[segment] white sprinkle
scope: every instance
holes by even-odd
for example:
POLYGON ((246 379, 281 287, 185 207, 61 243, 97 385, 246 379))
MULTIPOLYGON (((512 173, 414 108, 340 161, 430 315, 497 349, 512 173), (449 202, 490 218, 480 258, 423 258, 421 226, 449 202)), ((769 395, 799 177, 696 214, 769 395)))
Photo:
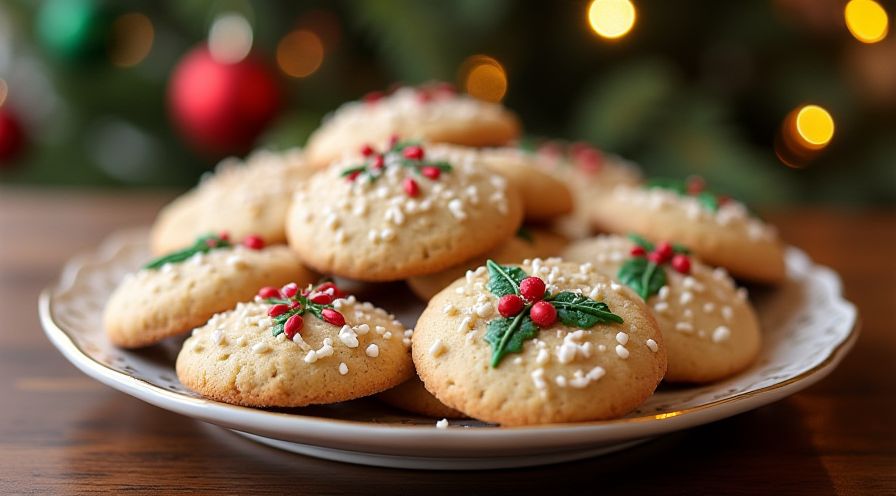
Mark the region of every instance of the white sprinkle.
POLYGON ((270 352, 271 350, 270 346, 264 342, 258 342, 251 347, 252 351, 257 354, 262 354, 270 352))
POLYGON ((345 375, 348 373, 348 369, 347 365, 343 362, 342 361, 339 365, 338 370, 340 374, 341 375, 345 375))
POLYGON ((657 352, 659 347, 655 340, 651 339, 647 339, 646 342, 647 347, 653 352, 655 353, 657 352))
POLYGON ((544 365, 548 362, 550 358, 550 354, 548 353, 547 349, 541 348, 538 352, 535 359, 536 364, 540 366, 544 365))
POLYGON ((430 355, 434 357, 438 357, 443 354, 446 350, 446 348, 440 339, 437 338, 430 347, 428 351, 430 355))
MULTIPOLYGON (((523 358, 519 356, 513 359, 513 363, 517 365, 519 365, 523 363, 523 358)), ((472 331, 471 332, 472 334, 472 331)))
POLYGON ((723 306, 721 310, 722 315, 725 320, 727 321, 731 321, 733 317, 733 309, 729 306, 723 306))
POLYGON ((626 347, 620 344, 615 347, 616 354, 621 358, 626 360, 629 356, 629 352, 626 347))
POLYGON ((359 343, 356 333, 347 325, 343 325, 339 332, 337 336, 342 343, 346 346, 350 348, 354 348, 358 347, 359 343))
POLYGON ((386 331, 385 327, 377 325, 376 327, 375 325, 375 332, 379 335, 383 335, 386 331))
POLYGON ((378 357, 379 353, 379 347, 375 344, 370 344, 366 349, 365 351, 366 355, 372 358, 374 358, 378 357))
POLYGON ((464 332, 472 328, 472 320, 471 316, 465 316, 461 321, 459 325, 458 326, 458 330, 460 331, 464 331, 464 332))
POLYGON ((675 325, 675 329, 678 331, 689 333, 693 332, 693 327, 690 323, 684 322, 677 322, 675 325))
POLYGON ((621 345, 626 345, 629 339, 629 335, 626 333, 622 332, 618 332, 615 337, 616 341, 621 345))
POLYGON ((226 259, 226 263, 231 266, 237 268, 244 268, 248 266, 248 265, 243 257, 239 255, 231 255, 226 259))
POLYGON ((680 299, 680 304, 682 305, 686 305, 693 300, 693 295, 690 291, 686 291, 681 294, 680 299))
POLYGON ((571 362, 575 359, 577 347, 575 343, 569 342, 565 342, 557 347, 557 352, 556 352, 558 361, 562 364, 567 364, 571 362))
POLYGON ((607 348, 606 347, 604 344, 599 344, 597 347, 598 351, 601 352, 605 352, 607 348))
POLYGON ((555 383, 560 387, 566 387, 567 383, 566 377, 562 375, 557 375, 555 378, 555 383))
POLYGON ((218 345, 222 345, 226 344, 226 337, 221 329, 215 329, 212 333, 211 337, 213 342, 218 345))
POLYGON ((724 326, 719 326, 713 331, 712 338, 713 342, 717 343, 728 340, 731 333, 728 327, 724 326))
POLYGON ((358 335, 365 335, 369 332, 370 328, 369 325, 365 323, 366 324, 361 324, 357 326, 353 329, 358 335))
POLYGON ((313 363, 317 361, 317 355, 315 351, 314 350, 310 350, 306 355, 304 358, 304 362, 309 364, 313 363))
POLYGON ((455 198, 448 203, 448 208, 450 212, 456 219, 460 220, 464 220, 467 216, 463 208, 463 204, 461 200, 455 198))
POLYGON ((661 302, 656 303, 654 306, 654 310, 658 313, 664 313, 669 309, 669 305, 666 303, 661 301, 661 302))
POLYGON ((436 422, 436 428, 441 429, 447 429, 449 425, 448 419, 444 418, 436 422))
POLYGON ((708 314, 714 311, 715 307, 714 303, 710 302, 708 302, 703 305, 703 311, 708 314))
POLYGON ((236 339, 236 345, 241 346, 239 347, 245 346, 246 342, 246 338, 243 334, 236 339))
POLYGON ((748 296, 748 292, 747 292, 746 288, 738 288, 737 293, 737 297, 742 301, 746 300, 748 296))
POLYGON ((668 285, 665 285, 660 288, 658 295, 659 299, 664 300, 668 299, 669 293, 670 293, 670 289, 668 285))
POLYGON ((347 236, 344 230, 340 229, 336 231, 335 237, 337 242, 341 244, 344 244, 347 240, 347 236))
POLYGON ((391 331, 388 331, 384 333, 383 336, 384 339, 390 339, 392 338, 392 334, 391 331))
POLYGON ((542 390, 546 389, 547 385, 544 379, 544 368, 538 368, 531 373, 532 380, 536 389, 542 390))
POLYGON ((489 302, 485 302, 480 304, 475 307, 475 312, 479 317, 484 318, 491 316, 494 310, 493 304, 489 302))

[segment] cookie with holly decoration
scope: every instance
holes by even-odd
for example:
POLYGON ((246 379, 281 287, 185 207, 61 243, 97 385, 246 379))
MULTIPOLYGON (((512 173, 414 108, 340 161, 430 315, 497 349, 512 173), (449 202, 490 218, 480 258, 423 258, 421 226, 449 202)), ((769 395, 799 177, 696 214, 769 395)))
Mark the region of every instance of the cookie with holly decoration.
POLYGON ((472 271, 435 296, 419 319, 411 342, 415 367, 426 388, 443 403, 477 419, 507 425, 522 425, 596 420, 620 417, 638 406, 651 395, 666 370, 665 346, 658 326, 642 299, 629 288, 613 281, 590 264, 577 264, 556 259, 535 259, 519 265, 500 265, 492 261, 472 271))
POLYGON ((321 272, 363 281, 390 281, 437 272, 492 249, 515 233, 522 221, 522 202, 518 192, 501 176, 475 162, 475 155, 443 150, 434 151, 416 142, 392 140, 384 149, 378 150, 368 145, 362 147, 359 155, 337 162, 314 176, 294 197, 287 221, 287 235, 290 245, 307 265, 321 272))
POLYGON ((409 380, 393 388, 380 393, 377 398, 385 403, 400 409, 416 414, 437 419, 446 418, 457 419, 466 417, 466 415, 442 403, 429 392, 418 377, 414 376, 409 380))
POLYGON ((340 402, 371 395, 398 385, 412 376, 414 371, 409 351, 411 330, 407 329, 389 313, 368 303, 359 302, 354 296, 343 295, 331 282, 314 287, 289 284, 279 289, 272 287, 261 288, 254 300, 237 304, 233 309, 213 316, 206 324, 196 329, 184 343, 176 362, 177 376, 185 386, 208 398, 232 404, 257 407, 293 407, 340 402))
POLYGON ((107 335, 114 344, 126 348, 136 348, 154 344, 166 338, 184 333, 204 323, 214 314, 233 307, 236 303, 251 298, 260 285, 279 285, 296 280, 304 284, 316 279, 315 275, 301 265, 298 258, 284 245, 265 247, 259 236, 247 236, 240 243, 223 234, 201 236, 189 247, 154 259, 138 271, 127 275, 108 300, 104 312, 104 324, 107 335))
POLYGON ((664 242, 655 245, 635 235, 628 238, 620 236, 601 236, 571 244, 563 254, 566 259, 578 262, 589 263, 633 289, 648 303, 663 333, 668 359, 668 367, 664 381, 702 383, 718 380, 738 373, 754 362, 761 345, 761 331, 756 314, 747 298, 746 290, 737 288, 724 269, 715 269, 700 262, 683 247, 664 242))
POLYGON ((573 198, 570 190, 564 182, 539 168, 535 157, 517 148, 509 147, 487 148, 477 149, 452 145, 437 144, 432 146, 433 150, 449 150, 459 153, 466 152, 475 154, 477 162, 503 175, 521 194, 524 206, 524 216, 527 221, 535 223, 548 221, 573 211, 573 198))
POLYGON ((604 152, 584 142, 570 143, 558 140, 552 140, 533 146, 522 146, 523 149, 534 155, 535 161, 539 168, 565 183, 572 192, 575 208, 571 214, 557 220, 553 225, 559 231, 571 239, 580 239, 590 236, 592 230, 588 212, 600 198, 606 196, 618 185, 634 186, 641 183, 641 175, 636 165, 618 156, 604 152))
POLYGON ((598 200, 590 211, 591 218, 596 227, 608 232, 620 234, 636 232, 653 242, 667 241, 684 245, 707 264, 726 268, 735 277, 762 283, 779 283, 786 277, 783 246, 774 227, 757 218, 740 202, 708 191, 700 178, 692 177, 685 181, 661 180, 654 181, 643 187, 618 186, 608 195, 598 200))
POLYGON ((524 259, 545 258, 559 255, 567 243, 566 238, 549 230, 543 228, 523 226, 514 235, 484 255, 468 260, 437 273, 409 278, 406 283, 418 297, 427 301, 440 291, 465 274, 470 267, 477 267, 485 264, 489 258, 499 263, 521 263, 524 259))
POLYGON ((374 92, 364 96, 361 100, 346 103, 327 117, 319 128, 310 136, 306 150, 309 161, 317 166, 323 167, 338 159, 348 150, 354 150, 367 143, 385 142, 389 137, 395 134, 411 139, 476 147, 504 145, 517 137, 520 131, 520 123, 515 115, 500 104, 482 101, 456 92, 452 86, 444 83, 430 83, 417 87, 402 87, 389 94, 374 92))
POLYGON ((209 232, 228 231, 232 236, 239 238, 252 234, 259 235, 269 244, 286 243, 284 229, 286 213, 293 191, 314 172, 306 164, 300 150, 294 149, 282 152, 256 151, 244 161, 234 158, 225 159, 216 168, 215 173, 204 177, 198 186, 162 209, 153 226, 151 236, 151 248, 154 254, 162 254, 188 246, 199 236, 209 232))

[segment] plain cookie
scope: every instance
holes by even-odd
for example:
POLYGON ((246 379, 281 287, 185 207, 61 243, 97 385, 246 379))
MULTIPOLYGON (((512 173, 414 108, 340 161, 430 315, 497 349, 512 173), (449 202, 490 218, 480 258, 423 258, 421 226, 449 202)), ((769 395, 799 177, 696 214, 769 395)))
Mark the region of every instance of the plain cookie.
POLYGON ((479 267, 435 296, 419 319, 413 337, 412 353, 417 371, 427 389, 447 405, 478 419, 510 426, 609 419, 625 415, 649 397, 662 378, 666 367, 665 346, 657 325, 643 301, 628 288, 611 281, 589 264, 566 263, 557 258, 544 261, 537 259, 523 265, 479 267), (532 301, 541 295, 552 302, 539 301, 519 309, 518 294, 532 301))
MULTIPOLYGON (((756 314, 746 297, 746 290, 737 289, 724 269, 713 269, 686 254, 671 255, 655 269, 663 273, 653 276, 657 280, 653 287, 644 289, 649 295, 646 300, 662 330, 668 358, 668 367, 664 380, 671 382, 710 382, 730 376, 745 369, 755 360, 761 346, 761 332, 756 314)), ((638 240, 641 244, 621 236, 602 236, 574 243, 564 252, 564 257, 572 261, 593 263, 595 267, 612 277, 641 281, 650 261, 646 257, 659 248, 638 240)), ((637 289, 642 287, 640 282, 635 285, 637 289)))

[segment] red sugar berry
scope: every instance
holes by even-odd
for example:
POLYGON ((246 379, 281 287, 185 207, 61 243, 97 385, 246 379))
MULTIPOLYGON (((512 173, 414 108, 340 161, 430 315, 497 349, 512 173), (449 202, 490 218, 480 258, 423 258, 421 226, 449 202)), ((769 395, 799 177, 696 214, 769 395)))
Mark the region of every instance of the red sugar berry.
POLYGON ((671 261, 671 265, 673 269, 680 273, 685 274, 690 273, 691 267, 691 263, 689 257, 685 255, 681 254, 676 254, 671 261))
POLYGON ((218 244, 218 240, 214 238, 210 238, 205 240, 206 245, 212 248, 216 248, 218 244))
POLYGON ((274 287, 268 286, 260 289, 257 295, 263 299, 274 298, 279 298, 281 295, 279 290, 274 287))
POLYGON ((265 244, 263 240, 260 236, 254 235, 250 235, 243 238, 242 244, 246 247, 253 250, 259 250, 264 248, 265 244))
POLYGON ((530 302, 540 300, 544 297, 544 293, 546 288, 544 281, 537 277, 527 277, 520 282, 520 293, 523 298, 530 302))
POLYGON ((382 99, 386 95, 380 91, 373 91, 375 92, 370 92, 364 95, 361 99, 367 104, 372 104, 377 102, 382 99))
POLYGON ((317 293, 318 292, 331 294, 335 297, 339 298, 342 294, 337 287, 333 282, 328 281, 321 284, 316 288, 317 293))
POLYGON ((404 157, 409 159, 416 160, 422 160, 424 157, 424 152, 423 148, 419 146, 414 145, 404 148, 403 153, 404 157))
POLYGON ((298 287, 296 283, 289 283, 283 286, 280 290, 283 296, 287 298, 291 298, 295 296, 298 291, 298 287))
POLYGON ((403 181, 403 186, 404 190, 409 197, 415 197, 419 195, 419 185, 414 179, 410 178, 405 178, 403 181))
POLYGON ((425 166, 420 169, 421 174, 429 179, 434 180, 438 180, 441 174, 441 170, 437 167, 431 166, 425 166))
POLYGON ((355 181, 358 176, 359 176, 361 172, 359 169, 358 171, 354 171, 346 175, 346 179, 351 182, 355 181))
POLYGON ((705 182, 702 177, 696 176, 688 178, 686 185, 687 192, 691 195, 697 195, 705 189, 705 182))
POLYGON ((324 305, 330 304, 334 299, 333 295, 326 293, 319 292, 315 292, 310 295, 309 300, 314 303, 324 305))
POLYGON ((646 255, 646 251, 642 246, 639 245, 633 246, 630 251, 630 255, 637 257, 642 257, 646 255))
POLYGON ((292 301, 289 305, 289 309, 292 310, 298 309, 301 307, 301 303, 298 301, 292 301))
POLYGON ((504 317, 511 317, 516 315, 524 308, 524 302, 518 295, 512 294, 508 294, 500 297, 498 304, 498 312, 504 317))
POLYGON ((371 166, 373 168, 378 170, 383 168, 384 166, 384 157, 381 155, 376 155, 373 159, 371 166))
POLYGON ((674 254, 673 246, 668 242, 661 242, 655 247, 654 252, 659 260, 660 261, 656 263, 664 263, 670 260, 674 254))
POLYGON ((321 313, 324 321, 331 324, 335 326, 341 326, 345 324, 345 319, 343 315, 339 312, 333 309, 329 308, 324 308, 321 313))
POLYGON ((651 262, 655 264, 660 265, 664 263, 665 262, 660 255, 656 252, 651 252, 647 254, 647 259, 651 262))
POLYGON ((557 311, 553 305, 544 301, 539 301, 534 304, 530 310, 530 317, 534 323, 540 327, 547 327, 553 324, 557 318, 557 311))
POLYGON ((375 151, 372 146, 368 144, 364 144, 361 148, 360 152, 364 157, 368 157, 375 153, 375 151))
POLYGON ((302 316, 298 314, 294 314, 285 322, 284 327, 284 333, 286 334, 287 338, 291 340, 303 327, 304 322, 302 316))
POLYGON ((268 313, 269 317, 276 317, 284 313, 289 310, 289 306, 285 304, 275 304, 269 308, 268 313))
POLYGON ((229 232, 227 231, 221 231, 218 235, 219 238, 224 241, 229 241, 230 237, 229 232))
POLYGON ((732 200, 729 196, 723 195, 719 195, 717 198, 717 203, 720 207, 725 205, 731 202, 732 200))
POLYGON ((423 89, 419 89, 416 94, 418 102, 423 103, 427 103, 433 99, 433 94, 429 90, 423 89))
POLYGON ((389 139, 389 146, 390 148, 395 146, 398 142, 400 138, 397 134, 392 134, 389 139))

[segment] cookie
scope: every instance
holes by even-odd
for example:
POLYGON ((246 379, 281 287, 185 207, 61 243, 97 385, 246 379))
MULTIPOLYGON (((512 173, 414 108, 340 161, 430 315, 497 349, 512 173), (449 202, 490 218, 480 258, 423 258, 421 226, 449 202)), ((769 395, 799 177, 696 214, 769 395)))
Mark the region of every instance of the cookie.
POLYGON ((176 367, 178 378, 188 388, 208 398, 232 404, 256 407, 293 407, 340 402, 371 395, 400 384, 414 374, 409 349, 411 332, 384 310, 356 300, 353 296, 342 297, 330 282, 328 289, 321 287, 298 292, 294 284, 278 292, 272 288, 263 289, 254 300, 237 304, 234 309, 215 315, 186 340, 177 358, 176 367))
POLYGON ((595 199, 607 195, 618 185, 638 185, 641 181, 641 175, 636 165, 616 155, 603 152, 583 142, 570 143, 557 140, 549 140, 535 147, 534 154, 538 167, 565 183, 572 193, 575 209, 571 214, 555 221, 552 226, 570 239, 582 239, 591 235, 592 229, 588 213, 595 199))
POLYGON ((287 234, 290 245, 307 265, 322 272, 364 281, 388 281, 437 272, 492 249, 515 233, 522 220, 522 204, 518 192, 501 176, 475 163, 475 155, 442 150, 430 152, 428 147, 408 142, 392 142, 382 154, 365 145, 362 154, 336 163, 316 175, 296 194, 288 215, 287 234))
POLYGON ((611 194, 595 200, 589 214, 595 226, 608 232, 622 234, 637 233, 654 242, 668 241, 685 245, 707 264, 723 267, 736 277, 763 283, 778 283, 786 277, 783 246, 774 228, 752 215, 742 203, 716 195, 703 189, 701 180, 693 178, 688 181, 667 181, 646 187, 617 186, 611 194))
POLYGON ((435 418, 466 418, 464 414, 443 404, 426 390, 422 382, 418 377, 414 376, 409 380, 393 388, 380 393, 377 397, 385 403, 400 409, 423 416, 435 418))
POLYGON ((314 171, 305 165, 301 150, 296 149, 282 152, 256 151, 244 161, 230 157, 218 165, 214 174, 204 177, 198 186, 162 209, 153 226, 151 236, 151 249, 154 254, 162 254, 188 246, 199 236, 211 232, 227 231, 237 239, 253 234, 259 235, 269 244, 286 243, 284 229, 286 213, 294 189, 314 171))
POLYGON ((317 277, 302 266, 295 255, 285 245, 262 247, 258 238, 247 238, 250 248, 240 245, 233 246, 216 236, 208 236, 198 240, 193 247, 174 253, 151 262, 148 267, 126 276, 107 302, 104 313, 104 324, 107 335, 114 344, 126 348, 136 348, 154 344, 168 337, 184 333, 204 323, 214 314, 233 307, 237 302, 252 298, 258 287, 265 285, 280 285, 290 281, 310 282, 317 277), (211 247, 201 248, 204 243, 215 243, 217 247, 211 247))
POLYGON ((676 249, 668 244, 655 245, 636 237, 631 239, 620 236, 601 236, 593 239, 579 241, 569 246, 564 253, 565 258, 572 261, 593 263, 596 268, 624 283, 632 285, 646 300, 660 326, 665 341, 668 363, 665 381, 699 383, 715 381, 738 373, 754 362, 761 345, 761 334, 757 316, 746 296, 746 291, 737 288, 724 269, 714 269, 684 253, 675 253, 676 249), (645 279, 651 269, 654 276, 645 279))
POLYGON ((477 419, 509 426, 617 418, 637 407, 653 392, 666 370, 665 348, 660 330, 644 302, 631 289, 612 281, 589 264, 573 264, 555 258, 546 260, 536 259, 517 266, 501 266, 490 261, 434 296, 419 319, 411 342, 415 367, 426 388, 443 403, 477 419))
POLYGON ((412 277, 407 280, 409 286, 415 294, 423 300, 427 300, 465 274, 470 267, 477 267, 485 264, 489 258, 499 263, 521 263, 524 259, 539 258, 545 258, 559 255, 568 242, 564 237, 546 229, 534 227, 530 228, 524 226, 518 230, 516 234, 484 255, 476 257, 434 274, 412 277))
POLYGON ((417 88, 403 87, 388 95, 377 92, 365 96, 362 100, 346 103, 326 118, 319 129, 310 136, 306 149, 308 161, 319 167, 323 167, 340 158, 346 150, 354 150, 367 143, 383 143, 394 134, 405 138, 475 147, 504 145, 517 137, 520 132, 520 124, 517 117, 500 104, 482 101, 455 92, 449 84, 428 84, 417 88))

